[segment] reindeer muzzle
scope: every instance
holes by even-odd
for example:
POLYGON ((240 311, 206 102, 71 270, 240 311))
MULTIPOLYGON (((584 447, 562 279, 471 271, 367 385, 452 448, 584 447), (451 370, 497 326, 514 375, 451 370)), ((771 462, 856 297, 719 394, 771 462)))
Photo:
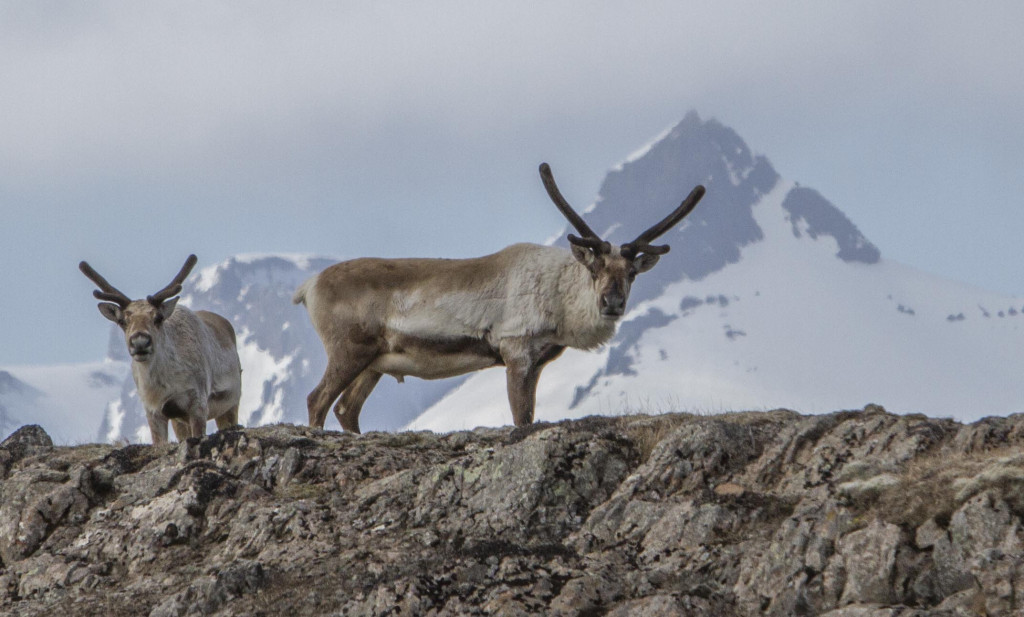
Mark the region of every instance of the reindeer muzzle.
POLYGON ((145 333, 138 333, 131 336, 129 340, 129 352, 133 359, 140 361, 145 361, 150 358, 153 352, 153 342, 151 336, 145 333))
POLYGON ((615 319, 621 317, 624 313, 626 300, 623 295, 615 293, 601 295, 601 302, 600 311, 602 316, 615 319))

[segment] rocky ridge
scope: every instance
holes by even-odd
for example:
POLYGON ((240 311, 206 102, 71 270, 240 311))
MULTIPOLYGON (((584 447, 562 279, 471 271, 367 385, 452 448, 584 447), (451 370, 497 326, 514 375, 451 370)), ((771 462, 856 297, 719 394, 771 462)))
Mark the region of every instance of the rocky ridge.
POLYGON ((833 617, 1012 615, 1023 611, 1024 415, 985 419, 969 425, 921 416, 897 416, 871 405, 864 410, 809 417, 784 410, 705 416, 680 414, 602 418, 455 433, 376 433, 358 436, 283 424, 222 432, 180 444, 56 447, 39 427, 23 427, 0 445, 0 614, 34 615, 482 615, 667 616, 826 615, 833 617))

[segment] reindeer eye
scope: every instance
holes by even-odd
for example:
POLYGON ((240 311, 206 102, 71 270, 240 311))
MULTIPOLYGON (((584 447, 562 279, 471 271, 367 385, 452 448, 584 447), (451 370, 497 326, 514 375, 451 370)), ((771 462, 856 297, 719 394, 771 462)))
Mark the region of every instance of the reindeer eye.
POLYGON ((157 314, 154 319, 154 321, 155 325, 160 326, 164 321, 164 316, 160 314, 157 314))

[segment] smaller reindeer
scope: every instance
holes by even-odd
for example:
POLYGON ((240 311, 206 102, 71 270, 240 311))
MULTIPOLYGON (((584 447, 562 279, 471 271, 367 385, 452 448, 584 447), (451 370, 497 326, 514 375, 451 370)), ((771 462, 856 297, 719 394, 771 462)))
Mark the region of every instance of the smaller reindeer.
POLYGON ((241 385, 241 371, 234 330, 229 321, 217 314, 206 311, 193 311, 177 305, 183 282, 197 262, 196 255, 190 255, 182 268, 169 285, 143 300, 132 300, 110 284, 83 260, 79 265, 80 270, 100 288, 93 292, 95 298, 106 301, 98 305, 101 314, 118 325, 124 332, 129 353, 132 359, 132 375, 145 410, 154 445, 168 442, 168 423, 170 419, 177 440, 205 436, 207 420, 214 419, 219 430, 237 424, 241 385))

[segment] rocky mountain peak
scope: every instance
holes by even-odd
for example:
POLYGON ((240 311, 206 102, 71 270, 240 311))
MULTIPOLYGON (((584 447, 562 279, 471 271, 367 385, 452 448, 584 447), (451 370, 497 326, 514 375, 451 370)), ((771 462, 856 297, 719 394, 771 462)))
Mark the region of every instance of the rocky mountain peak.
POLYGON ((748 147, 734 131, 713 120, 701 121, 696 113, 691 113, 665 137, 654 144, 645 155, 609 173, 600 190, 600 205, 608 204, 609 209, 620 207, 631 216, 643 206, 644 218, 655 222, 676 207, 695 185, 702 184, 708 189, 705 197, 684 223, 660 238, 673 249, 662 258, 650 281, 641 280, 634 291, 633 302, 656 296, 667 284, 684 278, 700 279, 738 261, 743 247, 763 239, 763 234, 753 217, 753 207, 780 179, 766 157, 752 155, 748 147))
MULTIPOLYGON (((655 297, 669 284, 686 278, 699 280, 739 260, 741 250, 749 244, 763 240, 764 234, 754 218, 754 209, 761 199, 776 186, 781 178, 766 157, 754 154, 737 132, 713 119, 704 120, 692 110, 681 122, 608 173, 602 184, 594 206, 584 217, 593 229, 614 242, 627 242, 676 207, 695 185, 702 184, 707 188, 706 196, 682 224, 659 240, 672 246, 671 252, 663 256, 658 268, 638 280, 631 297, 638 301, 655 297)), ((805 233, 813 240, 825 235, 835 238, 841 247, 837 256, 845 261, 878 262, 879 250, 865 238, 841 211, 813 190, 795 187, 786 195, 785 206, 790 211, 795 235, 805 233)))
POLYGON ((36 390, 15 377, 9 371, 0 370, 0 395, 39 396, 41 393, 36 390))

